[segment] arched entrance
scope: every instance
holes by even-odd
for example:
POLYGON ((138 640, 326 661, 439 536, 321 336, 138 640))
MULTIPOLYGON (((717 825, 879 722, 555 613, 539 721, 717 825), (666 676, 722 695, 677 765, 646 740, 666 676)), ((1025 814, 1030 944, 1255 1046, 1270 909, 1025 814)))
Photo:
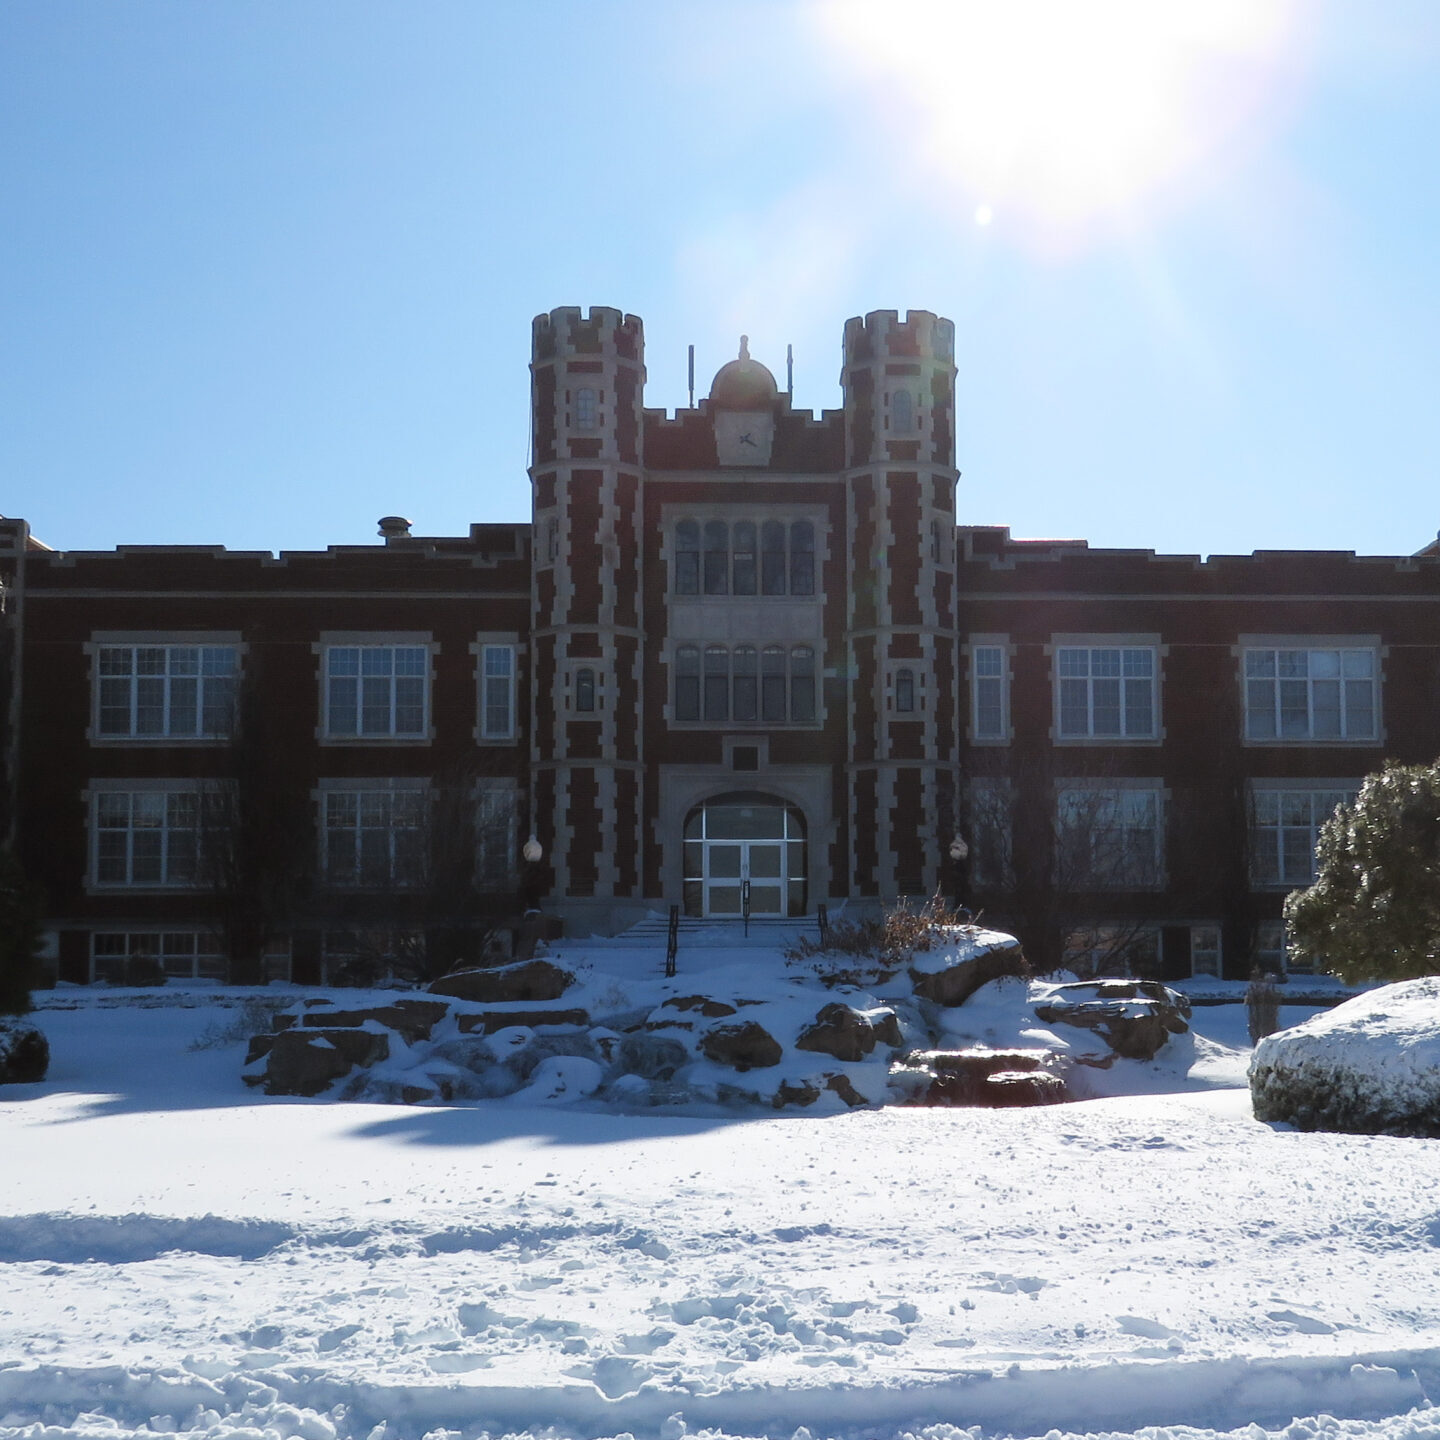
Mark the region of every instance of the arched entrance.
POLYGON ((807 893, 806 831, 803 815, 796 806, 758 792, 739 792, 708 799, 689 813, 684 825, 684 909, 689 917, 739 918, 742 914, 747 885, 751 916, 802 916, 806 913, 807 893))

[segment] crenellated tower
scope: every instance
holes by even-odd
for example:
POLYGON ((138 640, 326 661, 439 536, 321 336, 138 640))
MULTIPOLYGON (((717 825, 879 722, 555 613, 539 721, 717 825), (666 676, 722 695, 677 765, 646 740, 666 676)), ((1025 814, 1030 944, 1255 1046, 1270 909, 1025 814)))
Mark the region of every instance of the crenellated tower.
POLYGON ((932 892, 943 880, 946 851, 955 831, 959 781, 957 695, 958 643, 955 584, 955 380, 953 323, 927 311, 876 311, 846 323, 842 378, 845 411, 849 597, 846 622, 850 677, 850 893, 883 897, 932 892))
POLYGON ((615 309, 563 307, 535 317, 532 346, 532 489, 534 552, 532 579, 532 809, 550 896, 574 916, 592 910, 596 925, 605 929, 618 906, 641 895, 642 574, 641 541, 642 406, 645 377, 642 321, 615 309))

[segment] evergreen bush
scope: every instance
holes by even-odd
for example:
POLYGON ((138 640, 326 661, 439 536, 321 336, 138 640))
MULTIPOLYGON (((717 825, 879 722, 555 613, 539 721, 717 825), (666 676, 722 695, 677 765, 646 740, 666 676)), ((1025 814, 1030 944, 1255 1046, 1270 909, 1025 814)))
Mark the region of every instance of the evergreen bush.
POLYGON ((1317 879, 1309 889, 1292 893, 1284 904, 1292 944, 1348 983, 1399 980, 1440 973, 1440 762, 1422 766, 1388 765, 1365 780, 1354 802, 1340 806, 1321 830, 1317 847, 1317 879))
POLYGON ((32 1009, 31 989, 38 979, 38 960, 42 904, 38 888, 31 882, 14 854, 7 850, 0 850, 0 1015, 24 1015, 32 1009))

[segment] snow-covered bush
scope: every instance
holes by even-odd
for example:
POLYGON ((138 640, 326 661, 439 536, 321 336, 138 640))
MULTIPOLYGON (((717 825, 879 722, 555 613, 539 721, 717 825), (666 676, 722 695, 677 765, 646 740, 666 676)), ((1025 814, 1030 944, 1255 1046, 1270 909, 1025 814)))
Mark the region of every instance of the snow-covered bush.
POLYGON ((1340 805, 1318 835, 1316 884, 1288 896, 1284 912, 1294 946, 1316 958, 1345 981, 1394 980, 1440 972, 1440 764, 1390 767, 1367 777, 1354 803, 1340 805))
POLYGON ((1258 1119, 1290 1123, 1300 1129, 1440 1137, 1440 977, 1427 977, 1381 988, 1357 997, 1292 1028, 1261 1039, 1251 1060, 1249 1077, 1254 1113, 1258 1119))

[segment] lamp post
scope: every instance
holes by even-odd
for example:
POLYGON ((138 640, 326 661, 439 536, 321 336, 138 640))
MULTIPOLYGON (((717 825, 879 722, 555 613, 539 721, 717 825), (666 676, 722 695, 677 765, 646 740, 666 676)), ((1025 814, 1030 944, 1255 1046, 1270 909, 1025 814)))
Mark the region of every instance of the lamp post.
POLYGON ((957 831, 949 843, 948 850, 951 875, 952 907, 957 913, 963 908, 961 893, 964 863, 969 855, 969 847, 963 836, 957 831))
POLYGON ((543 857, 543 849, 537 837, 532 833, 521 848, 521 856, 524 863, 522 874, 521 895, 523 907, 527 914, 538 911, 539 887, 537 868, 543 857))

